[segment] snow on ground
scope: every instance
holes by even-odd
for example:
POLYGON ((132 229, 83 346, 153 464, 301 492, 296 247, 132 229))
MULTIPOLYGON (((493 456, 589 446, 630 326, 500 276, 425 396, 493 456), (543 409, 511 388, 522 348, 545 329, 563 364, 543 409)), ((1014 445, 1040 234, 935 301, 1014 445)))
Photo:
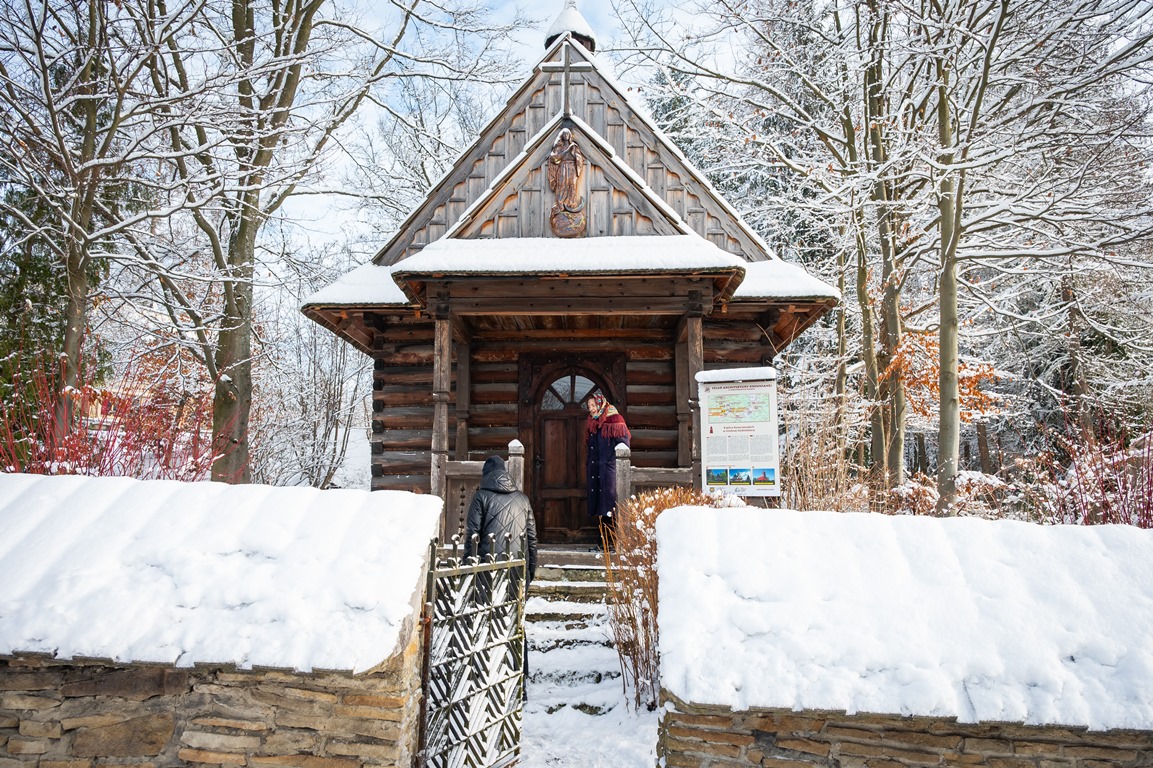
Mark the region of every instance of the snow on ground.
MULTIPOLYGON (((598 620, 590 615, 597 612, 604 617, 604 604, 564 603, 591 617, 583 629, 562 621, 529 621, 526 631, 531 649, 529 654, 530 678, 522 728, 522 768, 650 768, 654 765, 657 734, 657 713, 636 713, 627 708, 620 677, 605 677, 603 671, 619 671, 619 660, 615 650, 607 644, 609 629, 604 619, 598 620), (608 712, 600 715, 589 713, 588 707, 608 712)), ((547 604, 539 598, 531 598, 526 609, 559 610, 556 603, 547 604)))
POLYGON ((349 432, 349 441, 344 461, 334 475, 332 482, 334 488, 370 490, 371 480, 371 446, 368 428, 352 427, 349 432))
POLYGON ((436 533, 441 507, 439 498, 402 492, 376 492, 134 480, 126 478, 2 474, 0 484, 0 656, 18 651, 48 653, 63 659, 79 656, 190 666, 195 663, 229 663, 309 670, 319 668, 364 671, 387 659, 394 651, 402 624, 419 604, 428 543, 436 533))
POLYGON ((664 512, 657 520, 662 684, 683 700, 736 708, 763 707, 955 717, 964 722, 1014 722, 1082 726, 1094 729, 1153 727, 1153 531, 1126 526, 1043 526, 1015 521, 774 510, 681 508, 664 512))
POLYGON ((611 689, 620 703, 605 715, 589 715, 567 707, 550 715, 533 703, 531 686, 523 722, 521 768, 651 768, 655 764, 658 712, 643 712, 638 714, 626 709, 618 679, 600 684, 611 689))

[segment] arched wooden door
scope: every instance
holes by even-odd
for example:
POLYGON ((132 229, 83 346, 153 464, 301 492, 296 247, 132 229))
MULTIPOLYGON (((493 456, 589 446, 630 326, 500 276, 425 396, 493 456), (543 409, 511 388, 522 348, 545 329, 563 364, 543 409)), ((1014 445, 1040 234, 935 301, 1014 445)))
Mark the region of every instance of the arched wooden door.
POLYGON ((590 361, 535 366, 531 390, 531 444, 526 454, 528 489, 536 517, 539 541, 543 543, 595 543, 599 531, 587 515, 586 436, 587 413, 583 404, 592 393, 602 392, 612 400, 612 374, 606 367, 590 361))

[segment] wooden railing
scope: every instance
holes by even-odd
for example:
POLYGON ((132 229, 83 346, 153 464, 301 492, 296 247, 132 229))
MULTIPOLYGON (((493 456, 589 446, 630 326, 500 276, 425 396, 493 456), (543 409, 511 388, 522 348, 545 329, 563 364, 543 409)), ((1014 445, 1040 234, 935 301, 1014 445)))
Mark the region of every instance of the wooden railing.
POLYGON ((648 468, 636 467, 631 464, 631 450, 627 445, 621 444, 616 447, 616 481, 618 502, 627 499, 639 490, 673 486, 693 486, 695 478, 691 468, 648 468))
MULTIPOLYGON (((481 482, 484 461, 447 461, 445 473, 445 511, 442 530, 442 542, 450 542, 454 534, 461 533, 462 541, 468 507, 481 482)), ((524 490, 524 446, 520 441, 515 439, 508 444, 508 457, 506 461, 506 468, 518 489, 524 490)))
MULTIPOLYGON (((442 541, 447 544, 458 533, 463 537, 468 507, 482 477, 484 461, 447 461, 445 467, 445 510, 442 531, 442 541)), ((639 490, 673 486, 693 486, 696 478, 691 468, 648 468, 632 466, 631 451, 627 445, 617 445, 616 450, 616 479, 618 500, 627 499, 639 490)), ((518 440, 513 440, 508 445, 507 469, 518 489, 524 490, 524 445, 518 440)))

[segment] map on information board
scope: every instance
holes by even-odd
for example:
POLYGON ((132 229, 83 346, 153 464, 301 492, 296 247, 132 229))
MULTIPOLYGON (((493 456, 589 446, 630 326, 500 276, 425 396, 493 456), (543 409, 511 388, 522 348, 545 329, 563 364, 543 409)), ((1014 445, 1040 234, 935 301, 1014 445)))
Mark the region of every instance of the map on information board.
POLYGON ((748 423, 753 422, 770 422, 772 415, 772 397, 767 393, 744 393, 740 394, 720 394, 709 400, 708 407, 709 422, 713 424, 748 423))

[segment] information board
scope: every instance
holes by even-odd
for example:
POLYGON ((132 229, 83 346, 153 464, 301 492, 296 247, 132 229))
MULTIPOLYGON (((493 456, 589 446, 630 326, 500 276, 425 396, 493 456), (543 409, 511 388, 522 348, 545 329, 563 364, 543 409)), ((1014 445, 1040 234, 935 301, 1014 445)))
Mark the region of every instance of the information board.
POLYGON ((775 370, 769 367, 708 371, 697 373, 701 419, 701 437, 702 487, 707 490, 718 490, 743 496, 780 496, 778 441, 779 437, 775 370))

